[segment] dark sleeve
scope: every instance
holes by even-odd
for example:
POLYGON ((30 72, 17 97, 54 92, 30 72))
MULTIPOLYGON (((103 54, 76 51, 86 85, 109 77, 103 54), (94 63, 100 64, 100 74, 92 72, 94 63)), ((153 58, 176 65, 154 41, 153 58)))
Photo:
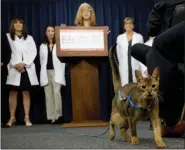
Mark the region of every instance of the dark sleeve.
POLYGON ((3 34, 1 38, 1 62, 5 65, 7 65, 9 63, 11 56, 11 50, 9 42, 7 37, 6 34, 3 34))
POLYGON ((160 33, 162 28, 161 23, 162 25, 162 20, 160 19, 163 19, 165 6, 165 0, 154 0, 154 5, 149 15, 147 25, 149 36, 156 36, 160 33))

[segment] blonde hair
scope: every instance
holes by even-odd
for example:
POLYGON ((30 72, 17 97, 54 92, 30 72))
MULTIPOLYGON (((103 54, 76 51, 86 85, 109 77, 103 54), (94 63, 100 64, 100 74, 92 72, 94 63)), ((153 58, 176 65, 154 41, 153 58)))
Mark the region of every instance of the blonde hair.
POLYGON ((82 11, 84 7, 88 7, 91 11, 90 24, 91 26, 95 26, 96 24, 96 18, 94 10, 90 4, 86 3, 82 3, 79 7, 77 12, 75 20, 75 24, 78 26, 83 26, 83 20, 82 11))
POLYGON ((129 21, 134 25, 135 22, 133 18, 129 17, 126 17, 124 20, 124 24, 129 21))

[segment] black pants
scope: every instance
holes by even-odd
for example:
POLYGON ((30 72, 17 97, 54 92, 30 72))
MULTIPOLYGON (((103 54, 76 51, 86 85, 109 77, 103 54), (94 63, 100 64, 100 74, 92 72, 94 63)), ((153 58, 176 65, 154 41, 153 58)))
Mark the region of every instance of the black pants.
POLYGON ((154 42, 152 46, 152 47, 142 44, 135 44, 132 48, 132 50, 131 55, 136 59, 140 61, 147 66, 148 70, 148 73, 151 75, 155 67, 159 67, 160 71, 160 82, 159 93, 162 97, 163 99, 163 103, 160 103, 160 116, 164 118, 169 125, 172 126, 179 120, 184 102, 184 95, 183 91, 184 85, 184 75, 179 71, 178 67, 178 63, 184 63, 184 37, 185 25, 185 21, 182 21, 182 22, 165 31, 165 32, 155 38, 154 42))

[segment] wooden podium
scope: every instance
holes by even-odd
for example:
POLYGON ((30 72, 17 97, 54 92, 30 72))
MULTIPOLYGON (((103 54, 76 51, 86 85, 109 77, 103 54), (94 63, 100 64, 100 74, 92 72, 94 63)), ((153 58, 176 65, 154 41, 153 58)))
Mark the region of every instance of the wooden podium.
POLYGON ((72 123, 66 123, 61 127, 74 127, 97 126, 107 126, 109 123, 101 121, 100 116, 100 108, 99 91, 98 62, 98 58, 108 56, 107 37, 107 27, 102 27, 61 27, 56 27, 56 36, 57 56, 62 57, 62 59, 70 64, 71 87, 72 99, 72 123))

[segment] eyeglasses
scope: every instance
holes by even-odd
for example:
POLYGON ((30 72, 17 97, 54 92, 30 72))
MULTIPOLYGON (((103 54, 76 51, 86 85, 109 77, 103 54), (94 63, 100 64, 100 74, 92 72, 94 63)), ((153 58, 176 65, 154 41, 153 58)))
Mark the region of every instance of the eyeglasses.
POLYGON ((87 9, 83 9, 82 12, 91 12, 93 10, 89 8, 87 9))

